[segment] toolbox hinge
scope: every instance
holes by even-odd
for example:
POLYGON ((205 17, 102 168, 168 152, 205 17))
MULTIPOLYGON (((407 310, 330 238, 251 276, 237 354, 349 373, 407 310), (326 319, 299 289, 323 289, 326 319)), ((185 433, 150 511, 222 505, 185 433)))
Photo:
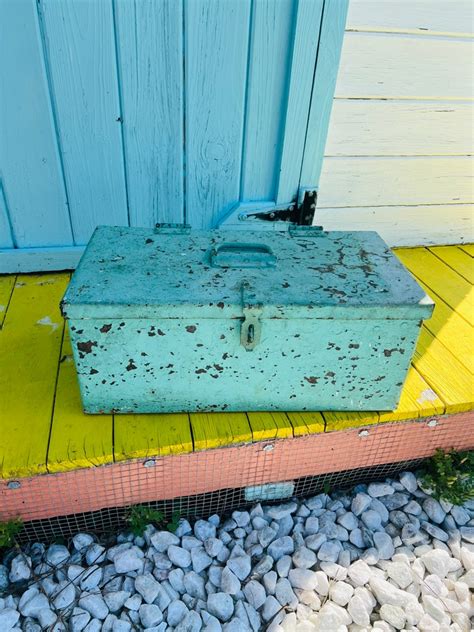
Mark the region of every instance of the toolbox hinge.
POLYGON ((306 226, 312 226, 316 208, 317 198, 317 190, 305 190, 300 203, 298 199, 287 207, 254 213, 240 213, 238 216, 239 221, 254 220, 258 220, 272 222, 282 221, 291 224, 306 226))

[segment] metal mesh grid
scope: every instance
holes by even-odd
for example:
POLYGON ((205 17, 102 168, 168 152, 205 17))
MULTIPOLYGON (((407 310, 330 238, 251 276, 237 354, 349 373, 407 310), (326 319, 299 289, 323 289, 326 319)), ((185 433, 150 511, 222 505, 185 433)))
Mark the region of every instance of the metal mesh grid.
MULTIPOLYGON (((19 541, 51 541, 60 538, 67 538, 80 531, 91 532, 102 535, 124 528, 129 507, 114 507, 92 512, 87 512, 26 522, 19 541)), ((299 497, 311 496, 325 490, 346 490, 360 483, 364 483, 394 475, 404 470, 419 467, 424 459, 417 459, 350 470, 300 478, 294 481, 294 496, 299 497)), ((142 504, 162 512, 167 521, 177 511, 181 517, 207 517, 215 513, 224 516, 235 509, 250 506, 254 503, 246 501, 244 487, 235 489, 227 489, 191 496, 180 497, 163 501, 155 501, 142 504)), ((276 501, 266 501, 266 503, 280 502, 276 501)))
POLYGON ((271 441, 262 441, 171 456, 140 459, 11 481, 0 482, 0 521, 21 516, 25 523, 23 538, 44 540, 67 536, 81 530, 107 533, 123 526, 127 507, 138 504, 152 504, 169 517, 176 511, 183 516, 205 516, 214 513, 224 514, 232 509, 246 505, 245 488, 292 480, 295 496, 306 496, 327 488, 338 489, 375 478, 382 478, 404 468, 414 466, 438 448, 472 449, 474 445, 474 413, 413 422, 387 424, 271 441))

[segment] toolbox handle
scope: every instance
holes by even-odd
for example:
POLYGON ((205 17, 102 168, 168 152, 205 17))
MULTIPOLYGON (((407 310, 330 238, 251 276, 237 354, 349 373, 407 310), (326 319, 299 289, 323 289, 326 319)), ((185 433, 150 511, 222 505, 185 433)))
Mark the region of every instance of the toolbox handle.
POLYGON ((211 267, 248 268, 261 268, 274 267, 276 264, 276 257, 270 247, 266 244, 254 243, 227 243, 219 245, 213 248, 211 252, 211 267))

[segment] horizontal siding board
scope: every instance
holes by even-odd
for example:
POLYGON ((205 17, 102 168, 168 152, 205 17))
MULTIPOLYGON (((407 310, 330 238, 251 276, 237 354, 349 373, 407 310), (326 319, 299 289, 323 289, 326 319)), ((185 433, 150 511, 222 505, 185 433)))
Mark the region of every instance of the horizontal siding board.
POLYGON ((120 70, 122 117, 131 226, 152 226, 158 222, 182 223, 184 219, 183 176, 183 60, 182 3, 174 0, 147 0, 137 3, 132 0, 122 0, 116 3, 116 13, 117 45, 120 70))
POLYGON ((468 155, 473 153, 474 140, 473 107, 471 103, 455 101, 450 102, 428 101, 395 101, 334 99, 331 120, 325 154, 331 156, 348 156, 457 155, 468 155))
POLYGON ((240 191, 242 145, 247 68, 250 4, 249 0, 231 0, 217 3, 213 0, 195 0, 185 3, 185 27, 186 157, 186 208, 187 220, 193 228, 210 228, 239 201, 240 191))
POLYGON ((57 2, 53 0, 43 0, 41 4, 55 101, 56 105, 73 230, 76 244, 85 244, 98 224, 116 224, 123 225, 128 223, 121 132, 112 6, 111 2, 57 2))
MULTIPOLYGON (((52 112, 35 0, 17 1, 5 0, 0 3, 0 169, 16 243, 19 247, 68 245, 73 243, 52 112)), ((6 224, 6 207, 0 210, 0 242, 4 247, 12 244, 6 224)))
POLYGON ((472 30, 473 18, 473 4, 471 0, 449 0, 449 2, 426 0, 351 0, 349 10, 347 24, 347 29, 356 29, 371 28, 383 31, 390 29, 404 31, 408 30, 425 34, 432 32, 450 33, 454 35, 463 35, 472 30))
POLYGON ((461 98, 468 99, 473 97, 473 76, 472 72, 473 42, 469 40, 427 36, 345 32, 341 61, 335 95, 339 97, 370 97, 379 98, 402 97, 431 99, 441 97, 445 99, 461 98))
POLYGON ((20 248, 0 249, 0 274, 6 274, 20 272, 53 271, 75 269, 84 251, 84 247, 59 247, 55 248, 20 248))
POLYGON ((474 241, 474 228, 473 221, 474 205, 433 205, 423 206, 332 208, 316 209, 316 223, 322 225, 327 230, 376 230, 390 246, 407 246, 445 244, 468 243, 474 241))
POLYGON ((321 180, 321 191, 317 207, 386 206, 468 203, 473 202, 473 182, 472 159, 468 157, 364 157, 360 158, 344 157, 325 158, 321 180))

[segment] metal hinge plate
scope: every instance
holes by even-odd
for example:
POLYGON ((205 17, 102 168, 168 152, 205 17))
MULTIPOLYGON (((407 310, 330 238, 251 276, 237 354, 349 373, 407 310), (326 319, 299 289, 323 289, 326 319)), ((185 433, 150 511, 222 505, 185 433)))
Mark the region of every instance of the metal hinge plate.
POLYGON ((306 190, 304 194, 303 198, 300 204, 296 202, 286 207, 277 209, 253 213, 240 213, 238 217, 239 221, 256 220, 272 222, 280 221, 291 224, 307 226, 312 226, 315 213, 317 200, 317 190, 306 190))

